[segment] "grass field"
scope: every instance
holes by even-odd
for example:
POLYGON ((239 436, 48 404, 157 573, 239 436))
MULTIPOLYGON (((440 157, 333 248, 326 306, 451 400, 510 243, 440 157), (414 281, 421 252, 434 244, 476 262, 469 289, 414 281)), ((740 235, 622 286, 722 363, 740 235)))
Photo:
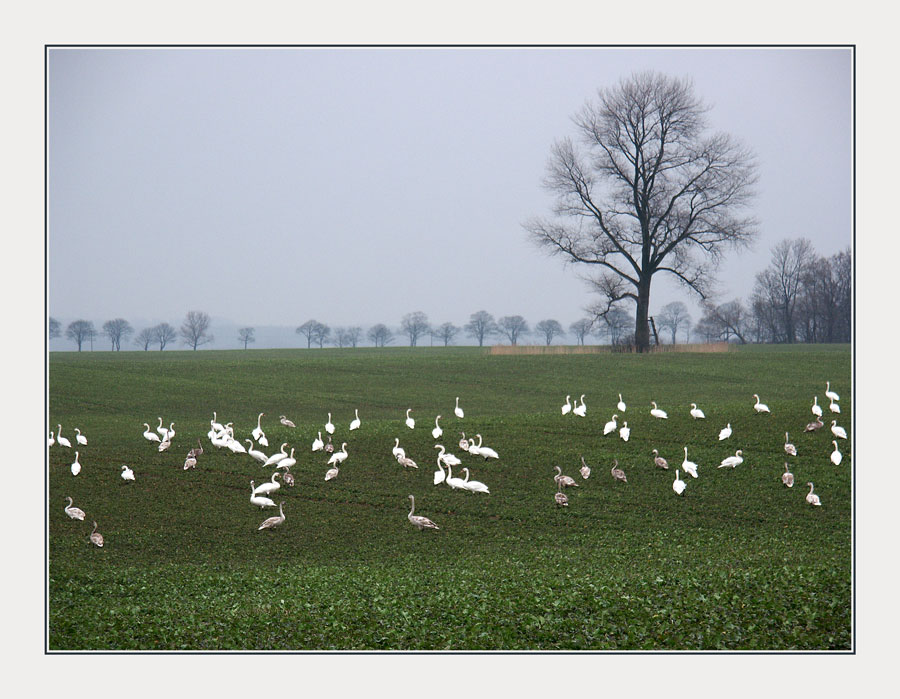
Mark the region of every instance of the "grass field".
POLYGON ((70 475, 75 450, 54 446, 49 451, 49 649, 787 649, 851 649, 852 438, 840 443, 844 463, 832 466, 830 426, 805 435, 813 394, 828 414, 825 380, 842 396, 838 423, 851 432, 850 347, 830 347, 755 347, 719 354, 493 356, 474 348, 88 353, 55 353, 50 356, 50 430, 60 423, 71 441, 78 426, 90 442, 79 450, 82 472, 70 475), (221 422, 234 422, 237 438, 248 438, 260 411, 272 454, 283 441, 296 448, 295 488, 282 487, 273 499, 284 502, 285 524, 275 532, 256 529, 272 512, 250 506, 250 480, 267 481, 273 472, 245 455, 213 448, 206 436, 214 409, 221 422), (442 414, 443 444, 490 487, 491 495, 460 492, 432 484, 437 452, 431 435, 435 414, 442 414), (350 455, 335 480, 324 482, 327 456, 309 450, 329 411, 350 455), (155 427, 158 416, 177 425, 173 447, 162 455, 141 436, 144 421, 155 427), (480 434, 500 455, 499 462, 461 454, 459 431, 480 434), (686 445, 700 472, 680 499, 671 488, 686 445), (601 435, 621 392, 631 441, 601 435), (555 506, 554 465, 579 482, 566 509, 555 506), (416 512, 435 520, 441 530, 420 532, 407 522, 408 494, 416 495, 416 512), (800 453, 787 459, 798 482, 792 490, 781 486, 786 430, 800 453), (566 394, 586 394, 587 418, 559 414, 566 394), (404 471, 390 454, 396 436, 419 469, 404 471), (182 462, 199 437, 205 448, 196 471, 183 471, 182 462), (68 495, 87 513, 86 522, 71 520, 62 512, 68 495), (715 468, 740 447, 745 460, 736 470, 715 468), (88 543, 92 519, 107 540, 102 550, 88 543), (614 457, 627 474, 628 484, 614 482, 609 472, 614 457), (655 469, 650 451, 655 448, 670 461, 671 471, 655 469), (823 502, 818 508, 804 502, 810 479, 823 502), (754 414, 754 392, 772 408, 772 415, 754 414), (651 399, 670 414, 666 421, 649 416, 651 399), (697 402, 708 418, 695 422, 688 414, 690 402, 697 402), (122 463, 132 467, 137 480, 127 485, 119 476, 122 463), (586 482, 578 473, 582 454, 594 471, 586 482), (735 433, 723 443, 716 436, 728 421, 735 433), (280 413, 296 421, 296 431, 278 424, 280 413), (452 414, 456 395, 466 414, 462 420, 452 414), (417 423, 413 431, 403 425, 408 407, 417 423), (357 407, 362 429, 347 432, 357 407))

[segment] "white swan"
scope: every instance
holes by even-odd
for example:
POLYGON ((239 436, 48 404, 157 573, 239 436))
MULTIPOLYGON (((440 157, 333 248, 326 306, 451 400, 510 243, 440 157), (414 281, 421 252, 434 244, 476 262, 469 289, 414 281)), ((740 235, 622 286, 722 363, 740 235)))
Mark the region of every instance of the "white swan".
POLYGON ((401 457, 405 456, 405 450, 399 446, 399 438, 395 438, 395 445, 392 449, 392 453, 394 458, 398 459, 401 457))
POLYGON ((794 476, 789 470, 789 465, 786 461, 784 464, 785 471, 782 475, 781 479, 783 484, 787 487, 792 488, 794 484, 794 476))
POLYGON ((622 428, 620 428, 619 432, 620 438, 624 441, 628 442, 630 435, 630 428, 628 428, 628 423, 625 421, 622 428))
POLYGON ((625 473, 622 469, 618 467, 618 463, 616 459, 614 459, 614 463, 611 469, 611 474, 614 480, 622 482, 627 483, 627 478, 625 473))
POLYGON ((446 474, 443 468, 441 460, 440 455, 438 456, 437 463, 438 471, 434 471, 434 485, 438 485, 444 481, 446 477, 446 474))
POLYGON ((788 455, 795 456, 797 455, 797 450, 795 445, 789 442, 789 434, 787 431, 785 434, 785 439, 784 450, 788 455))
POLYGON ((276 464, 276 468, 281 468, 288 469, 292 466, 296 465, 296 460, 294 457, 294 452, 295 450, 292 446, 290 454, 287 458, 281 460, 276 464))
POLYGON ((121 478, 127 482, 130 481, 134 482, 135 478, 133 470, 126 465, 122 465, 121 470, 122 468, 121 478))
POLYGON ((414 508, 415 504, 414 500, 414 496, 410 493, 409 498, 411 502, 411 509, 408 515, 409 522, 415 526, 421 531, 425 529, 430 529, 439 530, 439 527, 432 521, 426 517, 414 515, 414 508))
POLYGON ((253 429, 251 433, 253 439, 259 441, 260 436, 264 433, 261 427, 261 417, 266 413, 260 413, 258 416, 258 420, 256 428, 253 429))
POLYGON ((406 468, 418 468, 416 462, 412 459, 406 456, 402 456, 397 459, 399 464, 406 468))
POLYGON ((51 447, 56 443, 54 437, 54 432, 52 431, 48 434, 50 434, 48 442, 48 447, 51 447))
POLYGON ((258 529, 258 530, 269 529, 274 529, 284 523, 285 519, 286 519, 283 512, 283 506, 284 502, 279 503, 279 515, 268 518, 262 522, 258 529))
POLYGON ((415 425, 415 420, 410 417, 411 407, 406 412, 406 418, 405 423, 410 429, 414 429, 415 425))
POLYGON ((666 412, 658 408, 656 402, 652 401, 650 402, 653 407, 650 412, 651 416, 662 419, 667 419, 668 417, 666 412))
POLYGON ((446 484, 453 489, 466 489, 464 483, 463 479, 456 477, 452 477, 452 467, 447 463, 447 476, 445 480, 446 484))
POLYGON ((156 433, 152 432, 148 423, 143 423, 147 429, 143 432, 143 437, 149 441, 154 442, 160 442, 160 437, 156 433))
POLYGON ((312 447, 312 452, 323 450, 324 444, 321 434, 319 430, 317 438, 313 440, 312 447))
POLYGON ((603 433, 604 436, 617 429, 617 421, 618 415, 614 414, 611 420, 607 422, 604 426, 603 433))
POLYGON ((464 482, 465 489, 474 492, 481 492, 490 494, 488 487, 483 483, 479 481, 469 479, 469 468, 462 468, 466 475, 464 482))
POLYGON ((474 438, 469 440, 467 450, 468 453, 476 456, 480 454, 480 449, 476 443, 474 438))
POLYGON ((823 414, 822 408, 817 404, 817 396, 814 396, 814 403, 811 407, 811 411, 816 417, 821 418, 823 414))
POLYGON ((176 434, 174 428, 175 423, 171 422, 169 427, 166 433, 165 439, 171 442, 176 434))
POLYGON ((557 476, 554 476, 554 480, 559 484, 561 484, 566 487, 575 486, 573 487, 578 487, 578 484, 570 477, 562 474, 562 469, 558 466, 554 466, 557 472, 557 476))
POLYGON ((464 432, 460 432, 461 438, 458 443, 460 448, 464 451, 468 451, 469 445, 469 440, 466 439, 464 432))
POLYGON ((445 454, 445 446, 438 444, 433 447, 441 450, 438 456, 438 460, 443 462, 446 466, 453 466, 460 465, 461 461, 454 454, 447 452, 445 454))
POLYGON ((361 424, 361 421, 358 415, 358 409, 355 409, 355 419, 351 421, 349 428, 350 431, 352 431, 360 428, 361 424))
POLYGON ((187 470, 196 468, 198 462, 196 457, 188 455, 185 460, 183 466, 183 470, 187 470))
POLYGON ((295 480, 293 475, 288 468, 283 475, 283 480, 284 484, 290 487, 295 487, 295 480))
POLYGON ((456 402, 454 410, 455 415, 459 418, 464 418, 464 412, 459 406, 459 397, 456 397, 456 402))
POLYGON ((684 450, 684 460, 682 464, 682 468, 694 478, 698 478, 697 468, 698 470, 698 464, 687 459, 687 448, 685 445, 684 450))
POLYGON ((493 449, 482 445, 482 438, 480 434, 475 434, 478 439, 478 455, 482 456, 486 460, 489 458, 499 459, 498 453, 493 449))
POLYGON ((269 445, 267 438, 264 432, 263 432, 258 439, 258 443, 262 446, 268 447, 269 445))
POLYGON ((437 415, 435 419, 435 427, 432 431, 432 435, 435 440, 441 437, 443 433, 443 431, 438 422, 441 417, 440 415, 437 415))
POLYGON ((93 523, 93 529, 89 537, 90 542, 99 547, 104 547, 104 539, 102 534, 97 531, 98 526, 95 520, 93 523))
POLYGON ((330 469, 326 472, 324 480, 328 481, 338 476, 339 474, 339 468, 337 464, 330 469))
POLYGON ((76 433, 76 442, 81 445, 87 445, 87 440, 85 436, 81 434, 80 428, 73 428, 76 433))
POLYGON ((693 419, 705 419, 705 415, 703 411, 697 407, 696 403, 691 403, 691 408, 690 413, 693 419))
POLYGON ((273 454, 265 461, 263 465, 267 467, 276 464, 289 456, 286 450, 287 443, 283 443, 281 446, 280 451, 273 454))
POLYGON ((555 501, 558 507, 563 506, 568 507, 568 498, 566 494, 561 491, 562 485, 561 483, 557 483, 558 487, 558 490, 554 497, 555 497, 555 501))
POLYGON ((807 432, 815 431, 819 429, 825 425, 818 416, 814 422, 808 423, 804 431, 807 432))
POLYGON ((561 406, 561 414, 564 415, 569 414, 572 410, 572 405, 570 401, 571 396, 567 393, 565 404, 561 406))
POLYGON ((61 425, 58 424, 57 428, 56 439, 58 444, 65 447, 71 448, 71 442, 66 438, 61 436, 61 425))
POLYGON ((254 495, 268 495, 279 490, 282 485, 275 480, 282 475, 279 471, 274 472, 270 481, 264 482, 259 486, 256 487, 253 492, 254 495))
POLYGON ((730 456, 722 460, 718 468, 729 467, 734 468, 739 465, 743 462, 742 454, 742 450, 738 449, 734 456, 730 456))
POLYGON ((732 434, 732 429, 730 423, 727 423, 726 427, 720 430, 718 438, 720 442, 721 441, 729 438, 732 434))
POLYGON ((580 469, 580 472, 583 478, 583 479, 587 479, 590 475, 591 471, 590 467, 587 465, 582 455, 581 458, 582 465, 580 469))
POLYGON ((826 390, 825 394, 831 401, 836 402, 840 400, 840 396, 830 389, 830 381, 826 381, 826 390))
POLYGON ((652 452, 654 456, 654 462, 655 466, 659 468, 667 471, 669 467, 667 461, 663 457, 659 456, 659 453, 657 449, 653 449, 652 452))
POLYGON ((617 409, 621 412, 625 412, 626 410, 626 405, 623 400, 622 398, 622 394, 620 393, 617 395, 619 396, 619 400, 617 404, 617 409))
POLYGON ((586 406, 584 400, 585 395, 581 394, 580 400, 580 404, 572 408, 572 413, 581 417, 586 417, 586 406))
POLYGON ((274 501, 267 497, 257 494, 255 487, 254 481, 251 480, 251 492, 250 503, 261 508, 270 507, 274 507, 275 505, 274 501))
POLYGON ((759 414, 760 413, 769 413, 771 412, 768 406, 760 402, 760 398, 757 394, 753 394, 753 396, 756 400, 754 407, 755 411, 759 414))
POLYGON ((72 498, 67 496, 68 504, 64 509, 65 513, 72 519, 84 520, 85 516, 84 511, 79 508, 73 506, 73 502, 72 498))
POLYGON ((838 448, 837 442, 833 439, 832 443, 834 446, 834 451, 831 453, 830 458, 831 462, 835 465, 840 465, 842 459, 842 455, 838 448))
POLYGON ((819 496, 813 493, 813 489, 814 485, 811 481, 806 484, 810 487, 810 489, 805 499, 808 504, 815 506, 821 506, 821 502, 819 496))
POLYGON ((331 421, 331 414, 329 411, 328 415, 328 419, 325 425, 325 429, 328 434, 334 434, 335 430, 335 426, 331 421))
POLYGON ((263 452, 259 450, 253 448, 253 442, 249 439, 243 440, 250 445, 246 452, 253 458, 261 463, 265 464, 269 457, 263 452))
POLYGON ((829 405, 829 409, 831 413, 838 414, 842 413, 840 407, 836 402, 832 401, 829 405))
POLYGON ((836 420, 832 420, 831 433, 836 437, 842 439, 847 439, 847 435, 845 430, 841 427, 836 425, 836 420))
POLYGON ((158 447, 158 452, 162 452, 167 450, 171 445, 171 441, 167 440, 169 439, 163 439, 165 440, 161 441, 158 447))
POLYGON ((291 428, 297 428, 294 422, 290 420, 284 415, 279 415, 280 423, 285 426, 291 428))
POLYGON ((212 421, 211 420, 211 425, 212 429, 218 432, 224 431, 224 427, 221 423, 217 421, 217 414, 214 410, 214 417, 212 421))
POLYGON ((686 487, 686 483, 680 479, 679 470, 676 470, 676 478, 672 486, 674 492, 678 495, 682 497, 686 487))
POLYGON ((334 452, 329 460, 326 465, 338 465, 344 461, 348 457, 348 453, 346 449, 348 443, 344 442, 342 445, 341 450, 334 452))
POLYGON ((79 458, 79 453, 77 450, 75 453, 75 461, 72 463, 70 468, 73 476, 77 476, 80 472, 82 467, 78 460, 79 458))

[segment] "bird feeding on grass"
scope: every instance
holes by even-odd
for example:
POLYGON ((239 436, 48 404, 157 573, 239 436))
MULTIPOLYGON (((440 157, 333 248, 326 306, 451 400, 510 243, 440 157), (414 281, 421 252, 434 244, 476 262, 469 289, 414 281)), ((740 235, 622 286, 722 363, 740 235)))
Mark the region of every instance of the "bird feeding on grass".
POLYGON ((262 509, 266 507, 275 507, 274 501, 267 497, 256 492, 254 481, 251 480, 251 491, 250 502, 252 505, 260 507, 262 509))
POLYGON ((283 512, 283 506, 284 502, 279 503, 279 515, 268 518, 262 522, 258 529, 258 530, 269 529, 274 529, 283 524, 286 519, 283 512))
POLYGON ((797 456, 797 451, 795 445, 789 442, 789 434, 787 431, 785 434, 785 439, 784 450, 786 454, 793 456, 797 456))
POLYGON ((96 521, 93 521, 93 529, 89 537, 91 543, 98 547, 104 547, 104 539, 102 534, 97 531, 98 526, 96 521))
POLYGON ((580 472, 583 478, 584 479, 588 479, 591 473, 591 469, 586 463, 582 455, 581 460, 582 465, 580 469, 580 472))
POLYGON ((427 529, 439 530, 439 527, 433 521, 426 517, 414 515, 414 511, 415 505, 414 496, 410 493, 409 498, 411 505, 411 509, 407 517, 409 522, 415 526, 421 531, 427 529))
POLYGON ((123 480, 127 482, 132 481, 130 482, 135 482, 135 476, 133 470, 126 465, 121 466, 122 471, 120 475, 123 480))
POLYGON ((289 419, 284 415, 280 415, 280 423, 285 426, 291 428, 295 428, 296 426, 294 422, 289 419))
POLYGON ((730 456, 722 460, 722 461, 718 467, 719 468, 729 467, 734 468, 739 465, 743 462, 742 454, 742 450, 737 450, 734 456, 730 456))
POLYGON ((667 462, 664 458, 660 456, 657 449, 653 449, 652 453, 654 457, 654 462, 655 466, 659 468, 667 471, 669 467, 667 462))
POLYGON ((67 496, 68 505, 64 509, 65 513, 72 519, 84 520, 85 516, 84 511, 77 507, 73 507, 73 500, 71 497, 67 496))
POLYGON ((760 402, 760 397, 756 394, 752 394, 756 401, 754 408, 757 414, 765 413, 769 413, 771 412, 768 406, 760 402))
POLYGON ((730 423, 727 423, 726 427, 719 431, 718 441, 722 441, 729 438, 732 434, 732 429, 730 423))
POLYGON ((614 459, 613 467, 611 469, 611 474, 614 480, 623 482, 627 484, 627 478, 625 473, 622 469, 618 467, 618 462, 614 459))
POLYGON ((696 403, 691 403, 691 408, 690 413, 693 419, 705 419, 705 415, 703 411, 697 407, 696 403))
POLYGON ((557 483, 558 487, 558 490, 554 497, 557 507, 567 507, 569 503, 567 495, 561 491, 562 485, 561 483, 557 483))
POLYGON ((811 481, 807 483, 810 489, 808 493, 805 498, 807 503, 814 506, 821 506, 821 502, 819 496, 813 492, 814 485, 811 481))
POLYGON ((667 419, 668 417, 666 412, 658 408, 656 402, 652 401, 650 402, 653 407, 650 412, 651 416, 661 419, 667 419))
POLYGON ((794 484, 794 476, 789 470, 789 464, 785 461, 784 466, 785 470, 781 477, 782 482, 787 488, 792 488, 794 484))
POLYGON ((554 478, 555 482, 565 487, 573 486, 578 487, 578 484, 571 477, 562 474, 562 469, 558 466, 554 466, 558 474, 554 478))

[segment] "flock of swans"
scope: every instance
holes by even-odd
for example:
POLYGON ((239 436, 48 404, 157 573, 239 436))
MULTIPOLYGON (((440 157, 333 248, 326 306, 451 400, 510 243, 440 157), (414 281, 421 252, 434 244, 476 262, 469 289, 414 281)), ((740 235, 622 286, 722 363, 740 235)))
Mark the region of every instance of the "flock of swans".
MULTIPOLYGON (((213 446, 239 454, 246 454, 264 466, 276 468, 271 477, 257 486, 255 479, 250 481, 250 504, 261 509, 277 507, 272 497, 282 488, 279 478, 288 486, 294 486, 294 477, 290 470, 297 462, 293 445, 287 452, 288 442, 282 443, 279 450, 268 456, 261 448, 269 445, 261 424, 265 413, 259 413, 256 426, 251 433, 252 439, 236 440, 233 422, 222 424, 214 411, 207 437, 213 446)), ((472 479, 469 467, 437 441, 443 437, 444 431, 440 424, 441 415, 436 415, 431 433, 438 452, 433 480, 434 486, 445 484, 453 490, 490 494, 490 489, 485 483, 472 479), (460 467, 466 478, 453 475, 453 467, 460 467)), ((324 429, 328 436, 326 445, 319 430, 312 443, 310 451, 329 453, 324 481, 331 481, 338 477, 340 467, 349 457, 348 442, 344 441, 336 452, 331 440, 336 430, 330 411, 324 429)), ((145 421, 143 438, 156 445, 159 452, 167 451, 175 436, 174 421, 166 428, 160 415, 155 432, 145 421)), ((469 439, 462 431, 458 446, 465 454, 490 459, 500 459, 497 450, 484 445, 481 433, 469 439)), ((699 477, 699 465, 688 459, 688 446, 683 446, 684 459, 676 470, 672 490, 683 497, 688 486, 680 475, 682 471, 695 479, 699 477)), ((617 411, 603 427, 603 436, 617 432, 620 439, 627 442, 631 432, 626 420, 619 428, 618 420, 627 410, 622 394, 618 394, 617 411)), ((554 501, 558 507, 569 507, 569 499, 564 490, 579 485, 574 478, 563 474, 561 466, 553 466, 556 471, 554 501)), ((420 531, 439 528, 431 519, 415 514, 415 495, 409 494, 410 510, 406 519, 420 531)), ((587 408, 584 393, 573 404, 568 394, 560 414, 586 417, 587 408)), ((400 445, 400 438, 396 436, 392 455, 404 469, 418 469, 418 465, 400 445)), ((834 437, 831 463, 839 465, 842 459, 837 440, 847 438, 846 431, 832 419, 831 430, 834 437)), ((258 527, 259 531, 276 529, 286 522, 283 500, 278 505, 279 514, 264 520, 258 527)), ((195 469, 204 450, 201 441, 197 438, 197 446, 188 452, 184 462, 184 470, 195 469)), ((824 426, 822 409, 815 395, 811 410, 816 420, 807 425, 805 431, 815 431, 824 426)), ((722 459, 718 468, 736 468, 744 462, 742 449, 737 449, 735 453, 722 459)), ((50 433, 49 446, 71 447, 71 441, 62 436, 62 426, 58 424, 56 434, 50 433)), ((610 472, 614 482, 628 484, 627 475, 614 458, 610 472)), ((67 496, 66 516, 84 522, 85 511, 73 506, 73 499, 67 496)), ((831 413, 840 414, 839 396, 830 389, 830 382, 825 382, 831 413)), ((669 471, 669 462, 654 447, 652 451, 654 467, 669 471)), ((794 486, 794 477, 786 461, 781 479, 784 486, 790 488, 794 486)), ((651 400, 650 416, 667 421, 668 413, 651 400)), ((769 407, 761 402, 758 394, 752 394, 755 401, 753 408, 757 414, 771 414, 769 407)), ((821 499, 813 492, 814 484, 808 481, 809 491, 805 501, 814 506, 821 506, 821 499)), ((102 547, 104 542, 95 522, 89 539, 94 546, 102 547)), ((706 416, 696 403, 691 403, 689 414, 693 420, 705 420, 706 416)), ((126 483, 135 481, 135 473, 126 465, 121 465, 121 477, 126 483)), ((788 456, 796 456, 798 451, 785 432, 784 452, 788 456)), ((718 441, 732 438, 733 431, 730 422, 718 432, 718 441)), ((580 476, 586 481, 591 475, 591 468, 581 456, 580 476)), ((348 431, 360 430, 362 424, 357 408, 348 431)), ((75 477, 81 472, 78 450, 70 470, 75 477)), ((75 427, 76 445, 87 446, 87 438, 75 427)), ((408 408, 404 424, 414 431, 416 422, 408 408)), ((283 427, 296 428, 296 424, 281 414, 279 422, 283 427)), ((458 419, 465 417, 457 396, 454 412, 458 419)))

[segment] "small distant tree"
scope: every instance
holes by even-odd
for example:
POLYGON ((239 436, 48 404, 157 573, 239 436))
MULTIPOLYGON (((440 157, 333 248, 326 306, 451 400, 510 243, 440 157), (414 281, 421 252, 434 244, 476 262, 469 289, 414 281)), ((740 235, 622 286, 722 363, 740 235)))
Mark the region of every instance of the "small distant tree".
POLYGON ((166 322, 156 325, 152 330, 154 339, 159 345, 159 350, 163 351, 166 345, 173 341, 177 338, 177 332, 175 328, 166 322))
POLYGON ((255 329, 251 327, 247 327, 239 329, 238 341, 244 343, 244 349, 246 350, 249 343, 255 342, 255 329))
POLYGON ((394 338, 393 333, 385 324, 378 324, 369 329, 367 335, 370 341, 377 347, 383 347, 387 344, 390 344, 394 338))
POLYGON ((323 348, 324 344, 330 339, 331 333, 331 328, 323 323, 318 323, 315 329, 315 333, 312 340, 318 344, 319 348, 323 348))
POLYGON ((87 320, 79 319, 69 324, 65 332, 66 337, 76 343, 78 352, 82 352, 82 346, 85 341, 92 340, 95 333, 95 330, 92 322, 87 320))
POLYGON ((442 341, 445 347, 452 343, 454 338, 461 329, 448 321, 435 329, 435 336, 442 341))
POLYGON ((337 347, 342 348, 350 346, 350 342, 347 329, 345 328, 337 328, 335 331, 335 336, 333 342, 337 347))
POLYGON ((315 319, 312 319, 307 321, 296 329, 296 333, 305 336, 307 340, 307 347, 311 348, 314 336, 316 335, 316 329, 319 324, 315 319))
POLYGON ((483 346, 485 339, 500 331, 492 315, 484 310, 471 314, 470 321, 464 326, 465 332, 478 341, 479 346, 483 346))
POLYGON ((108 336, 111 342, 111 349, 115 351, 121 351, 121 339, 126 339, 134 332, 128 321, 118 317, 117 319, 106 321, 102 327, 103 332, 108 336))
POLYGON ((355 348, 357 347, 362 335, 362 328, 358 326, 353 326, 345 329, 346 337, 348 343, 351 347, 355 348))
POLYGON ((558 321, 551 319, 546 319, 538 322, 535 327, 535 333, 544 337, 547 346, 550 345, 554 337, 565 335, 561 325, 558 321))
POLYGON ((49 321, 48 329, 49 333, 49 339, 57 338, 61 336, 61 323, 56 319, 50 316, 49 321))
POLYGON ((141 346, 144 351, 148 351, 150 346, 155 340, 155 333, 154 335, 155 328, 143 328, 136 336, 134 341, 136 345, 141 346))
POLYGON ((749 333, 748 325, 752 322, 750 316, 738 298, 730 302, 716 306, 710 303, 704 304, 704 316, 702 321, 716 330, 718 338, 730 342, 732 337, 736 337, 741 344, 746 344, 746 337, 749 333))
POLYGON ((508 316, 500 318, 498 322, 498 327, 509 340, 511 345, 516 345, 519 337, 528 333, 529 329, 527 322, 520 314, 513 316, 508 316))
POLYGON ((401 330, 409 337, 410 347, 415 347, 419 338, 428 333, 430 329, 430 325, 426 314, 420 311, 406 314, 401 321, 401 330))
POLYGON ((569 332, 575 336, 579 345, 584 345, 585 338, 590 332, 593 326, 593 321, 588 318, 583 318, 572 323, 569 327, 569 332))
POLYGON ((661 330, 668 330, 671 334, 671 338, 672 344, 676 344, 676 336, 679 329, 688 330, 691 326, 691 320, 690 315, 686 306, 683 302, 677 301, 665 305, 661 310, 657 317, 657 322, 661 330))
POLYGON ((604 316, 600 316, 604 322, 599 331, 608 335, 611 345, 617 345, 622 342, 628 329, 634 325, 633 317, 621 307, 616 306, 611 308, 604 316))
POLYGON ((209 334, 210 317, 207 313, 200 311, 189 311, 186 316, 180 330, 184 343, 190 346, 195 352, 198 346, 212 342, 213 336, 209 334))

